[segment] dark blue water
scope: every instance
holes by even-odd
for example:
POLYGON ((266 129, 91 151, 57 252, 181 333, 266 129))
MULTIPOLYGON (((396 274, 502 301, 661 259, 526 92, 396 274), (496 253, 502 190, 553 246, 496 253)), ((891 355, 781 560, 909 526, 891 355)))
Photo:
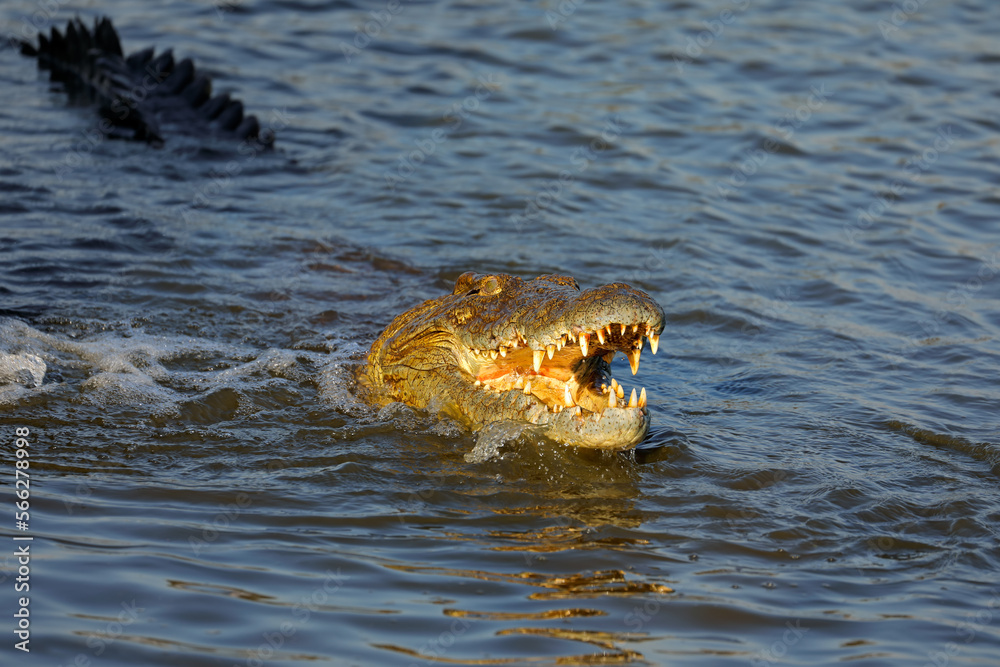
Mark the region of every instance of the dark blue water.
POLYGON ((0 520, 0 611, 8 620, 0 645, 3 665, 787 664, 992 665, 1000 661, 1000 389, 999 9, 990 2, 778 2, 317 3, 241 1, 212 3, 4 3, 0 13, 5 36, 104 12, 114 19, 128 51, 154 44, 192 58, 278 135, 275 152, 246 154, 226 142, 169 133, 165 147, 88 139, 99 121, 93 108, 71 106, 29 59, 0 51, 0 446, 6 517, 0 520), (349 368, 396 313, 444 292, 465 271, 574 275, 583 287, 623 280, 651 293, 668 313, 658 357, 645 354, 635 383, 649 392, 652 432, 635 455, 607 455, 561 447, 513 429, 478 435, 403 407, 375 411, 354 401, 349 368), (30 655, 14 649, 13 616, 18 610, 16 537, 30 536, 30 655), (14 515, 17 429, 29 430, 30 529, 18 531, 14 515))

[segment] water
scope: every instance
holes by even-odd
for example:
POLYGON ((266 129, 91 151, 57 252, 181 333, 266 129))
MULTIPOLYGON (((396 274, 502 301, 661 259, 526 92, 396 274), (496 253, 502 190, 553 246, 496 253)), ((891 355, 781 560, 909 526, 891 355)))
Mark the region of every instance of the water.
MULTIPOLYGON (((68 107, 28 60, 3 51, 0 80, 7 95, 0 113, 0 411, 4 487, 14 492, 16 428, 30 429, 30 530, 17 531, 10 502, 3 522, 2 614, 16 613, 14 536, 31 535, 30 656, 17 651, 9 628, 0 648, 3 664, 76 665, 743 664, 996 665, 1000 654, 998 373, 1000 369, 1000 236, 997 232, 999 12, 990 2, 408 3, 269 2, 102 3, 131 51, 154 43, 193 58, 278 133, 277 150, 258 156, 176 135, 164 148, 84 140, 97 121, 92 109, 68 107), (352 399, 349 367, 397 312, 442 293, 469 269, 520 274, 570 273, 585 287, 622 280, 649 291, 668 314, 658 357, 645 354, 635 383, 649 393, 652 432, 634 457, 575 451, 502 426, 477 436, 403 407, 374 411, 352 399)), ((5 34, 15 30, 47 5, 18 1, 0 8, 5 34)), ((92 4, 68 2, 50 20, 94 16, 92 4)), ((631 378, 620 357, 615 376, 631 378)))

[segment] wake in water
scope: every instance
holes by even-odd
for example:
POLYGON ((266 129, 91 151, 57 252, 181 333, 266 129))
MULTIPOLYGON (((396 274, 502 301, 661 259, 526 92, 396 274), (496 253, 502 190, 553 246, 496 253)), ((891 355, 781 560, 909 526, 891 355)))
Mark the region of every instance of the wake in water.
POLYGON ((73 340, 41 331, 19 320, 0 320, 0 382, 4 389, 0 405, 12 406, 30 395, 62 389, 78 392, 75 401, 108 406, 148 407, 153 415, 177 415, 179 405, 199 395, 226 388, 248 391, 261 388, 277 377, 299 383, 308 380, 308 372, 302 368, 304 362, 316 363, 320 357, 318 353, 273 349, 261 350, 192 337, 151 335, 137 330, 108 331, 84 340, 73 340))

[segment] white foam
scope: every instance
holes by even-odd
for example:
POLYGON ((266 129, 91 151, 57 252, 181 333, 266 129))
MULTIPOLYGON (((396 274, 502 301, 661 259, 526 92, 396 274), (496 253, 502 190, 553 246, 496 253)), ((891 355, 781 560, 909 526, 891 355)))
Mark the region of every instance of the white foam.
POLYGON ((30 388, 41 386, 47 369, 45 362, 36 354, 23 353, 7 354, 0 353, 0 385, 15 384, 30 388))
POLYGON ((485 425, 476 435, 476 443, 473 449, 464 455, 466 461, 472 463, 480 463, 499 457, 501 448, 505 445, 514 442, 524 435, 524 433, 532 429, 532 425, 524 422, 512 421, 500 421, 485 425))
MULTIPOLYGON (((271 381, 275 376, 300 381, 306 377, 299 358, 303 355, 319 363, 324 359, 315 353, 273 349, 265 350, 219 343, 204 339, 181 336, 156 336, 128 328, 103 332, 90 337, 75 339, 45 333, 17 320, 0 320, 0 358, 8 359, 9 374, 16 376, 18 369, 26 367, 38 385, 47 368, 63 370, 69 384, 79 384, 79 400, 100 405, 149 407, 153 413, 163 414, 173 412, 179 402, 190 400, 198 394, 225 386, 243 389, 271 381), (206 370, 198 368, 198 357, 206 359, 206 370), (222 365, 232 365, 222 371, 215 368, 221 359, 222 365)), ((18 401, 25 394, 20 386, 21 391, 3 393, 5 402, 18 401)), ((0 387, 6 372, 0 368, 0 387)))

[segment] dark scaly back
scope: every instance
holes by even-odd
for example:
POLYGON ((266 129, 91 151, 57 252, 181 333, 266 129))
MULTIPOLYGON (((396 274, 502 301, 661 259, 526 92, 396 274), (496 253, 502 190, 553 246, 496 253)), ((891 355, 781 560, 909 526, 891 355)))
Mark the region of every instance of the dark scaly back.
POLYGON ((176 62, 170 49, 157 56, 152 47, 125 56, 117 31, 107 17, 101 17, 90 29, 78 18, 69 21, 64 33, 52 26, 49 36, 39 33, 37 45, 25 41, 21 42, 21 53, 37 58, 41 69, 48 69, 51 80, 60 84, 74 103, 98 105, 101 115, 107 122, 102 124, 110 137, 144 141, 158 146, 164 143, 163 125, 187 135, 220 137, 255 142, 258 148, 273 145, 273 133, 261 130, 257 117, 244 114, 243 104, 225 94, 212 96, 211 78, 197 70, 189 58, 176 62))

